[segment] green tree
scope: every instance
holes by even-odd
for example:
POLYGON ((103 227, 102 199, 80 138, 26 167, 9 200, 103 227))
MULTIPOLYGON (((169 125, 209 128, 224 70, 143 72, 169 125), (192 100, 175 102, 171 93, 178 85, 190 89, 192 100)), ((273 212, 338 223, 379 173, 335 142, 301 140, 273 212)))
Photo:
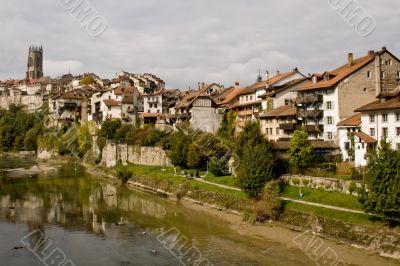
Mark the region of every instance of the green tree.
POLYGON ((271 143, 262 136, 259 125, 258 123, 250 123, 245 126, 243 131, 239 136, 239 146, 236 148, 239 150, 238 157, 240 162, 237 171, 238 181, 239 185, 249 197, 255 198, 259 197, 266 183, 274 179, 274 175, 273 170, 276 159, 272 147, 271 143))
POLYGON ((88 85, 95 84, 96 82, 93 77, 92 77, 88 75, 86 76, 81 80, 80 81, 80 85, 88 85))
POLYGON ((394 151, 389 144, 383 139, 380 143, 378 152, 374 152, 369 156, 365 180, 367 189, 361 190, 360 193, 360 201, 365 211, 374 215, 377 215, 389 220, 394 219, 400 219, 400 150, 394 151))
POLYGON ((187 156, 187 165, 189 168, 196 169, 200 169, 202 170, 206 168, 207 158, 204 154, 200 147, 195 143, 191 143, 189 146, 187 156))
POLYGON ((237 116, 235 111, 231 110, 227 111, 229 112, 225 112, 222 120, 220 129, 218 131, 218 135, 221 137, 226 139, 230 139, 234 137, 236 126, 236 118, 237 116))
POLYGON ((105 137, 110 140, 117 140, 117 131, 121 126, 121 121, 119 120, 114 120, 108 119, 104 121, 101 127, 101 129, 99 133, 100 135, 105 137))
POLYGON ((84 124, 79 127, 78 134, 78 144, 80 156, 82 156, 88 152, 92 147, 92 138, 88 124, 84 124))
POLYGON ((191 140, 189 136, 182 131, 180 129, 179 131, 172 133, 169 138, 170 152, 168 153, 172 163, 173 164, 177 166, 186 167, 187 165, 187 155, 189 147, 191 140))
POLYGON ((308 139, 308 135, 305 131, 301 130, 296 130, 294 133, 292 138, 290 142, 289 159, 289 165, 293 173, 303 173, 305 169, 309 166, 312 159, 313 153, 313 149, 308 139))

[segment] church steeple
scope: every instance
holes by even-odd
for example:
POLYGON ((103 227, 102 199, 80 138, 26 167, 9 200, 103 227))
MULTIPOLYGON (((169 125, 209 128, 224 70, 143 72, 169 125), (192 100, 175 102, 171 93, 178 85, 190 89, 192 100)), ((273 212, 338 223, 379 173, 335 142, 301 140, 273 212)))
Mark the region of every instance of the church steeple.
POLYGON ((28 79, 39 79, 44 76, 43 75, 43 50, 42 46, 38 47, 32 46, 29 47, 28 59, 26 77, 28 79))

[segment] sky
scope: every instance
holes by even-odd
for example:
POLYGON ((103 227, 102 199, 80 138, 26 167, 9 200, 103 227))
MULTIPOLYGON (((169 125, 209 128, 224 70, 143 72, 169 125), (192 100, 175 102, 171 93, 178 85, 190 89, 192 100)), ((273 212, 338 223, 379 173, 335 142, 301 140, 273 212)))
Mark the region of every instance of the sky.
POLYGON ((164 0, 122 0, 116 1, 91 0, 0 0, 0 80, 25 78, 28 49, 30 45, 42 45, 44 49, 44 71, 46 76, 56 77, 66 73, 79 74, 90 72, 95 73, 104 78, 111 78, 122 70, 134 73, 154 73, 165 81, 167 88, 180 88, 197 87, 198 82, 217 83, 229 86, 238 81, 243 87, 256 81, 259 71, 263 76, 267 69, 271 74, 293 70, 296 66, 304 74, 328 71, 346 63, 348 53, 353 52, 355 57, 365 56, 369 50, 378 50, 385 46, 393 53, 400 58, 400 15, 400 1, 396 0, 301 0, 164 0), (74 4, 93 8, 92 16, 83 22, 78 19, 79 8, 74 11, 74 4), (349 9, 360 10, 360 17, 353 20, 353 24, 342 14, 347 3, 349 9))

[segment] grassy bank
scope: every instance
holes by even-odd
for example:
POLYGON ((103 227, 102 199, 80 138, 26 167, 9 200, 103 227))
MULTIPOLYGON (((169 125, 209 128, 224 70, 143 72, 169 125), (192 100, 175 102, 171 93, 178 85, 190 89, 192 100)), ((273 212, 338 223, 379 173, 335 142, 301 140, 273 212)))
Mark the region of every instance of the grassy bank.
MULTIPOLYGON (((222 208, 233 209, 241 212, 250 210, 254 202, 246 196, 244 192, 227 189, 204 183, 199 182, 195 180, 189 180, 182 176, 178 175, 174 175, 174 169, 170 167, 131 165, 124 166, 118 166, 113 170, 115 175, 118 169, 124 168, 133 173, 131 180, 151 187, 158 188, 175 195, 178 197, 187 196, 195 200, 218 206, 222 208)), ((367 215, 350 213, 341 211, 306 205, 290 202, 284 202, 285 210, 297 211, 338 220, 356 225, 381 226, 382 222, 375 222, 370 220, 367 215)), ((316 189, 302 188, 302 192, 304 196, 302 200, 351 209, 360 210, 361 208, 356 197, 336 192, 330 192, 316 189)), ((235 178, 230 176, 224 177, 215 177, 210 175, 205 178, 208 181, 235 187, 235 178)), ((282 196, 295 199, 299 199, 299 187, 285 186, 282 193, 282 196)))
POLYGON ((303 187, 301 189, 301 193, 304 195, 301 199, 299 195, 300 191, 299 187, 285 185, 283 189, 282 194, 283 197, 292 198, 292 199, 301 200, 317 203, 339 207, 357 210, 362 210, 362 207, 359 202, 357 197, 338 192, 332 192, 320 189, 315 189, 303 187))
POLYGON ((158 188, 175 195, 178 197, 187 196, 195 200, 218 206, 222 208, 232 209, 240 211, 244 211, 248 209, 251 204, 251 200, 247 198, 244 192, 231 190, 200 182, 193 180, 189 180, 182 176, 178 175, 174 175, 174 171, 172 167, 141 166, 142 165, 129 165, 125 166, 118 166, 113 170, 118 172, 118 169, 123 168, 127 169, 134 174, 130 180, 152 187, 158 188))

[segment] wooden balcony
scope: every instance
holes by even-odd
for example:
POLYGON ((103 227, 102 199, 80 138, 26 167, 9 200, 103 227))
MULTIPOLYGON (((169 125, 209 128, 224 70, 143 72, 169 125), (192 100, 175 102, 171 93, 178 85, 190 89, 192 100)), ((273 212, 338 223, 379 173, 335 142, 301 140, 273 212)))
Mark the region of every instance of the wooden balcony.
POLYGON ((280 124, 279 127, 281 129, 287 131, 293 131, 297 129, 297 124, 295 123, 282 123, 284 124, 280 124))
POLYGON ((324 129, 323 126, 324 125, 303 125, 303 129, 308 133, 322 133, 324 129))
POLYGON ((301 97, 298 97, 296 100, 296 104, 301 104, 318 103, 322 103, 323 99, 323 96, 318 94, 314 95, 310 95, 301 97))
POLYGON ((321 118, 323 115, 323 111, 321 110, 298 110, 297 112, 297 116, 303 118, 321 118))
POLYGON ((97 113, 93 113, 92 115, 93 121, 98 122, 102 122, 103 120, 103 112, 99 112, 97 113))
POLYGON ((249 116, 253 115, 253 111, 251 110, 248 110, 244 111, 238 111, 237 114, 239 116, 249 116))

